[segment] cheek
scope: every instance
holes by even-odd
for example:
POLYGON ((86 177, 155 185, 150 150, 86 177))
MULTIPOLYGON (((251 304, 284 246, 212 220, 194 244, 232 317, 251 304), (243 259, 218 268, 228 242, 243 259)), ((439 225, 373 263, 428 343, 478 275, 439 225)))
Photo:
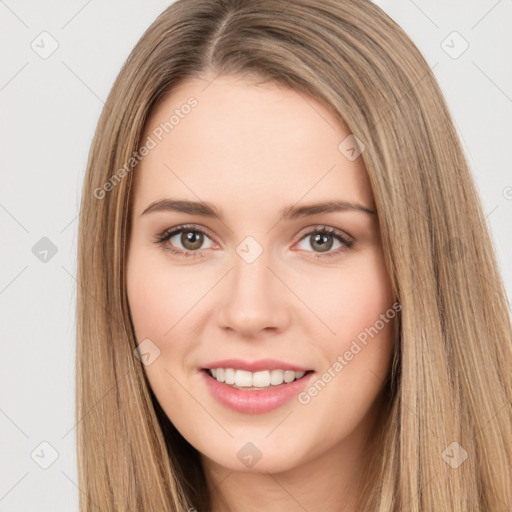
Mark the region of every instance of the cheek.
POLYGON ((167 318, 169 325, 163 325, 166 318, 164 311, 168 313, 173 310, 168 308, 169 294, 164 293, 163 287, 158 286, 156 269, 145 265, 137 265, 135 260, 127 273, 127 291, 130 310, 138 343, 145 338, 153 339, 156 335, 170 328, 172 319, 169 315, 167 318))
POLYGON ((328 384, 329 390, 324 397, 334 401, 345 401, 345 406, 350 408, 352 404, 359 404, 361 414, 374 398, 385 378, 390 366, 394 344, 394 329, 396 312, 393 308, 393 297, 390 280, 381 255, 379 251, 367 253, 364 258, 356 259, 338 272, 336 278, 316 282, 323 285, 324 292, 321 296, 315 292, 309 295, 316 309, 320 312, 319 316, 334 334, 324 334, 318 338, 323 355, 325 376, 325 381, 334 384, 328 384))
POLYGON ((207 289, 208 279, 203 279, 195 272, 193 280, 190 272, 178 266, 174 268, 161 257, 157 259, 151 257, 142 250, 134 250, 127 265, 127 291, 129 304, 133 322, 138 341, 143 338, 154 338, 161 341, 172 335, 172 331, 179 322, 190 314, 194 314, 193 308, 207 289))
POLYGON ((336 269, 330 269, 324 273, 318 273, 307 282, 309 286, 303 288, 305 301, 334 335, 331 337, 337 348, 343 347, 347 340, 351 340, 378 321, 381 314, 385 314, 391 307, 393 303, 393 298, 390 281, 383 260, 379 251, 367 251, 366 254, 353 258, 344 265, 336 269))
MULTIPOLYGON (((181 396, 181 388, 171 376, 176 374, 176 367, 187 358, 187 351, 193 347, 189 340, 195 337, 183 335, 183 329, 189 319, 188 315, 194 314, 193 305, 204 292, 199 293, 198 287, 186 272, 176 267, 171 273, 172 268, 161 261, 154 258, 152 254, 139 247, 131 252, 127 264, 126 282, 129 307, 137 343, 149 338, 158 348, 160 354, 149 364, 143 367, 152 389, 160 402, 165 404, 168 393, 175 398, 177 403, 181 403, 177 398, 181 396)), ((187 397, 182 397, 184 404, 187 397)))
POLYGON ((347 436, 356 429, 370 411, 382 387, 391 363, 394 344, 394 325, 396 313, 393 307, 393 297, 389 279, 382 260, 372 255, 369 259, 340 274, 338 278, 327 285, 321 303, 317 302, 322 319, 336 334, 317 337, 324 364, 317 379, 299 398, 309 421, 310 429, 320 437, 324 437, 325 446, 339 441, 340 437, 347 436))

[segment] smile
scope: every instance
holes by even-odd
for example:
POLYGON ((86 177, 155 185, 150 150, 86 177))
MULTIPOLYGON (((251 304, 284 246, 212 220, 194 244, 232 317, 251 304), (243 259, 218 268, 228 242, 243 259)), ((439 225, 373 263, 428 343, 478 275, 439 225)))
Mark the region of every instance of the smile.
POLYGON ((252 372, 230 368, 217 368, 213 369, 203 369, 200 373, 208 390, 214 399, 223 406, 240 413, 255 414, 269 412, 280 407, 294 398, 307 387, 315 373, 313 370, 296 372, 288 370, 264 370, 256 372, 252 372), (273 378, 277 384, 271 383, 273 378), (239 382, 243 386, 237 386, 239 382), (226 372, 228 383, 226 383, 226 372))
POLYGON ((290 383, 303 377, 306 372, 302 371, 284 370, 280 369, 266 370, 254 372, 239 369, 227 368, 213 368, 208 370, 210 374, 219 382, 222 382, 235 388, 243 389, 242 388, 255 390, 262 389, 266 389, 272 386, 278 386, 284 383, 290 383))

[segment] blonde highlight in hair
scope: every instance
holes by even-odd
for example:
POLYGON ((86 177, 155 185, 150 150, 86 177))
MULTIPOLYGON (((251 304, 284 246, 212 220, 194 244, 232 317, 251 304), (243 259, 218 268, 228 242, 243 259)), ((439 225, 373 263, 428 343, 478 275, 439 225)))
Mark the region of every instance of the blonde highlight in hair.
POLYGON ((367 0, 336 1, 332 0, 178 0, 163 12, 141 38, 121 70, 103 109, 91 148, 83 189, 78 245, 76 421, 79 470, 80 510, 210 511, 209 488, 196 450, 178 433, 157 402, 134 351, 136 343, 126 292, 125 267, 133 173, 129 168, 107 193, 97 194, 134 157, 150 112, 163 95, 189 78, 231 75, 278 83, 319 101, 367 147, 362 153, 376 205, 386 263, 394 291, 402 307, 393 367, 389 377, 389 406, 380 436, 372 445, 374 462, 361 489, 360 509, 369 512, 478 511, 504 512, 512 509, 512 334, 506 296, 480 200, 449 112, 431 69, 406 33, 379 8, 367 0), (457 442, 467 453, 467 459, 455 469, 444 459, 457 442))

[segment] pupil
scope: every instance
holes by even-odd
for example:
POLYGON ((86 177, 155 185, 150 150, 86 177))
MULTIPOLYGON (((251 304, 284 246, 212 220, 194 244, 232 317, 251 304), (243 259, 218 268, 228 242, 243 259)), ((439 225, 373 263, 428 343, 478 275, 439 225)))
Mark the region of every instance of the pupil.
POLYGON ((197 232, 184 232, 182 235, 182 244, 188 249, 192 250, 201 247, 203 235, 197 232))
MULTIPOLYGON (((320 252, 325 252, 329 250, 332 246, 332 239, 330 235, 323 233, 318 233, 313 235, 314 239, 313 245, 317 244, 317 246, 320 250, 320 252)), ((187 232, 182 234, 182 243, 186 242, 187 244, 191 244, 190 249, 197 249, 202 245, 202 241, 203 235, 200 233, 191 231, 193 232, 187 232)))
POLYGON ((329 234, 321 233, 317 233, 314 237, 314 243, 313 245, 318 243, 319 244, 320 251, 323 252, 328 251, 332 246, 332 239, 329 234), (329 239, 331 239, 329 244, 329 239))

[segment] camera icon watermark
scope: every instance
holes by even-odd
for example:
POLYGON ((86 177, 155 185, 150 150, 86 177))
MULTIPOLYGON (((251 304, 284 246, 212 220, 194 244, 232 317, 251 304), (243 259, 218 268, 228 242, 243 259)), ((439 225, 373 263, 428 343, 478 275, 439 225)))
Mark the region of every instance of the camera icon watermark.
POLYGON ((237 456, 242 463, 248 468, 252 468, 262 457, 262 453, 252 442, 248 442, 237 452, 237 456))
POLYGON ((41 58, 45 60, 49 58, 58 48, 59 44, 55 38, 50 34, 46 31, 42 31, 31 43, 31 47, 39 56, 41 58))
POLYGON ((462 259, 467 251, 467 247, 460 239, 456 238, 452 238, 444 245, 443 250, 446 257, 453 263, 457 262, 458 260, 462 259))
POLYGON ((237 246, 236 250, 237 254, 247 263, 252 263, 263 253, 263 247, 252 236, 248 236, 237 246))
POLYGON ((32 248, 32 252, 42 263, 46 263, 50 261, 57 252, 57 247, 50 239, 46 237, 42 237, 32 248))
POLYGON ((457 469, 468 457, 468 454, 460 444, 456 442, 454 442, 448 445, 441 455, 444 461, 448 463, 453 469, 457 469))
POLYGON ((457 59, 468 49, 469 45, 467 41, 461 34, 456 31, 452 31, 441 43, 441 48, 453 59, 457 59))
POLYGON ((348 136, 339 144, 338 149, 349 161, 355 161, 359 157, 366 147, 364 143, 354 135, 352 134, 348 136))
POLYGON ((42 441, 31 453, 31 457, 38 466, 45 470, 47 469, 58 459, 59 455, 58 451, 47 441, 42 441))
POLYGON ((146 366, 152 364, 160 355, 160 350, 156 344, 152 341, 146 337, 134 350, 134 355, 146 366))

